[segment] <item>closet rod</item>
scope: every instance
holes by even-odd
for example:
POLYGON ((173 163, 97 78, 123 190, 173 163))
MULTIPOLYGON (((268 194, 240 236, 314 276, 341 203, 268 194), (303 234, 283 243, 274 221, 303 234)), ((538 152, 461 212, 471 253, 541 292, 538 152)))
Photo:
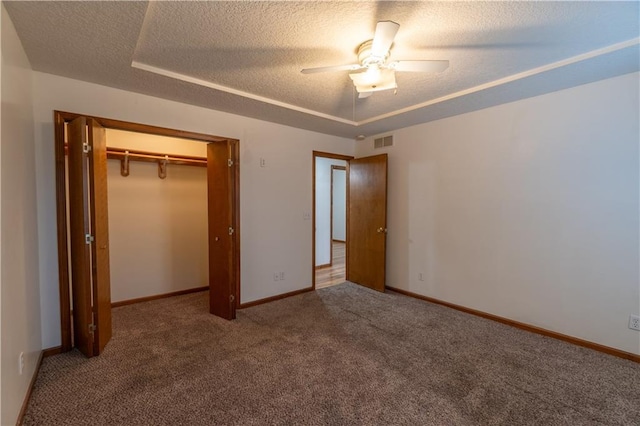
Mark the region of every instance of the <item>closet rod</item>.
MULTIPOLYGON (((124 160, 125 156, 128 150, 128 156, 130 161, 137 161, 154 162, 163 161, 166 159, 168 164, 186 165, 190 166, 207 167, 207 161, 206 157, 192 156, 173 154, 170 155, 145 151, 116 148, 109 147, 107 150, 107 159, 115 159, 124 160)), ((65 143, 65 154, 68 154, 68 145, 65 143)))
POLYGON ((122 149, 118 148, 107 148, 107 158, 114 159, 123 160, 127 152, 130 161, 137 161, 154 162, 163 161, 166 159, 168 164, 187 165, 192 166, 207 167, 207 159, 204 157, 191 156, 171 154, 169 155, 143 151, 122 149))

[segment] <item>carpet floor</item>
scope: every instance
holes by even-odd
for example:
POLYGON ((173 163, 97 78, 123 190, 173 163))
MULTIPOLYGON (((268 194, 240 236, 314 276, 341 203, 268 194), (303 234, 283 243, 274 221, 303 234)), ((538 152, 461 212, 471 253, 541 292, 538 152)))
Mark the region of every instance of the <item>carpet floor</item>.
POLYGON ((640 425, 640 365, 573 345, 390 292, 382 294, 348 283, 239 311, 237 320, 228 322, 208 314, 207 292, 119 307, 113 310, 114 336, 101 356, 89 359, 74 351, 44 359, 24 420, 25 425, 294 425, 640 425))

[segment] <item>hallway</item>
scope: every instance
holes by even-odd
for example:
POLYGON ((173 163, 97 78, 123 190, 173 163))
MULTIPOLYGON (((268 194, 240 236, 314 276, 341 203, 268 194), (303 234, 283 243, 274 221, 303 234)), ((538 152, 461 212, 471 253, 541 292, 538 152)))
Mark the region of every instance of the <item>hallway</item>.
POLYGON ((345 265, 346 243, 336 241, 332 241, 332 265, 319 268, 316 268, 316 289, 328 287, 345 282, 346 270, 345 265))

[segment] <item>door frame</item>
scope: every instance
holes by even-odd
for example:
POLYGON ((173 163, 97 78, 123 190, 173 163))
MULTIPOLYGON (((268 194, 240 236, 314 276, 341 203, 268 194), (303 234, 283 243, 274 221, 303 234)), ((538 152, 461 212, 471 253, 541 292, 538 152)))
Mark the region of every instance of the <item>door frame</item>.
POLYGON ((54 110, 55 170, 58 264, 58 268, 61 338, 61 353, 72 350, 71 317, 71 310, 69 286, 69 250, 67 242, 67 210, 66 199, 67 195, 65 161, 65 124, 81 116, 94 120, 105 128, 192 140, 209 143, 233 141, 235 146, 234 173, 234 198, 232 202, 232 212, 236 225, 234 236, 233 253, 236 282, 236 309, 240 304, 240 200, 239 163, 238 159, 239 151, 239 140, 235 139, 187 131, 154 126, 76 113, 54 110))
MULTIPOLYGON (((317 151, 313 150, 312 153, 312 213, 311 217, 312 243, 312 290, 315 290, 316 286, 316 157, 343 160, 347 161, 346 170, 348 175, 349 160, 354 159, 354 156, 317 151)), ((348 208, 346 214, 346 218, 347 236, 349 223, 348 208)), ((348 188, 346 188, 347 205, 348 205, 349 195, 348 188)), ((348 263, 345 257, 345 268, 347 268, 348 263)), ((345 271, 345 277, 348 273, 347 269, 345 271)), ((347 255, 345 251, 345 256, 347 255)))

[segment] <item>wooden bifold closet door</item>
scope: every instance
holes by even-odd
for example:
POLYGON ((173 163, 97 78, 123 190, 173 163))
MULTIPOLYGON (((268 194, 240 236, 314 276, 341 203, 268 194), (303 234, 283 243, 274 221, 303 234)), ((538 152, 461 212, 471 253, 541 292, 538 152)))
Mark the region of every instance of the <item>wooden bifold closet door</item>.
POLYGON ((237 145, 234 141, 210 142, 207 147, 208 210, 209 244, 210 313, 228 320, 235 319, 236 315, 237 273, 237 260, 236 256, 237 232, 236 215, 234 214, 235 194, 237 174, 237 145))
POLYGON ((73 316, 74 344, 87 358, 100 354, 110 339, 112 331, 111 324, 108 219, 106 134, 104 128, 94 120, 79 116, 68 124, 69 207, 71 254, 71 283, 73 306, 73 316))

